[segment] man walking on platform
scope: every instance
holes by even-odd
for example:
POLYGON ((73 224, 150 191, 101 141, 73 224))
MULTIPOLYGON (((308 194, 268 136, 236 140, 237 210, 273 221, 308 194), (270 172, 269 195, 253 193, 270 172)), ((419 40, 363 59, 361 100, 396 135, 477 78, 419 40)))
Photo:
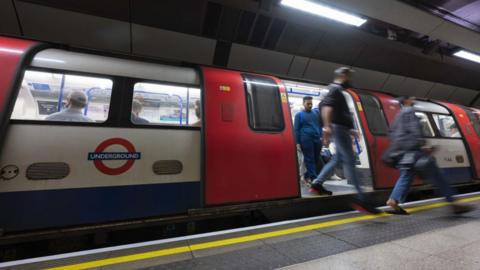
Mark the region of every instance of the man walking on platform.
POLYGON ((313 98, 310 96, 305 96, 303 99, 304 110, 299 112, 295 115, 294 124, 296 142, 297 150, 302 151, 306 168, 304 176, 305 181, 309 182, 316 177, 317 173, 316 169, 317 163, 321 162, 320 156, 321 146, 321 130, 319 124, 319 112, 316 110, 312 110, 313 102, 313 98))
POLYGON ((415 102, 415 97, 402 97, 398 99, 402 105, 402 109, 396 118, 392 126, 390 137, 392 143, 382 158, 388 165, 397 167, 400 171, 400 175, 391 194, 389 200, 385 203, 393 209, 392 214, 409 214, 398 204, 404 202, 415 174, 420 174, 421 178, 427 179, 439 188, 440 192, 451 205, 452 212, 455 214, 461 214, 472 210, 472 208, 466 205, 460 205, 454 202, 453 196, 455 192, 448 182, 442 174, 435 160, 432 156, 434 149, 432 146, 427 146, 422 133, 422 126, 419 119, 415 114, 414 104, 415 102))
MULTIPOLYGON (((345 89, 349 88, 353 71, 349 68, 343 67, 334 71, 334 82, 329 85, 329 93, 322 102, 322 111, 321 113, 323 121, 323 139, 324 145, 328 146, 332 136, 336 147, 337 162, 343 164, 344 173, 347 179, 354 184, 357 191, 357 199, 352 206, 359 210, 375 214, 381 212, 369 204, 366 197, 361 188, 359 179, 355 169, 355 158, 352 147, 352 136, 359 136, 354 128, 353 118, 343 93, 345 89)), ((325 190, 321 181, 316 179, 311 186, 312 190, 321 194, 329 193, 329 191, 325 190)), ((326 165, 323 169, 329 169, 326 165)))

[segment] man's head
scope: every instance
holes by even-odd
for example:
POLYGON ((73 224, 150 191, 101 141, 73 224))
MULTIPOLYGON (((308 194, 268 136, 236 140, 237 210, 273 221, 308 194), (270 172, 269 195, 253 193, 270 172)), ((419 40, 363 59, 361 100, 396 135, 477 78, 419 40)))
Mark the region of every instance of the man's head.
POLYGON ((345 86, 350 87, 354 71, 354 70, 347 67, 340 67, 334 71, 334 81, 345 86))
POLYGON ((136 99, 135 98, 132 102, 132 112, 134 115, 138 117, 138 116, 141 112, 143 108, 142 103, 136 99))
POLYGON ((201 104, 200 100, 196 100, 195 103, 195 114, 198 119, 202 118, 201 117, 201 104))
POLYGON ((85 93, 81 91, 71 91, 67 98, 67 105, 66 103, 67 108, 82 109, 87 105, 88 101, 87 97, 85 93))
POLYGON ((402 106, 406 107, 410 107, 414 106, 416 98, 413 96, 402 96, 398 98, 397 99, 402 106))
POLYGON ((313 102, 313 98, 310 96, 305 96, 303 99, 303 104, 305 111, 309 112, 310 111, 312 110, 313 102))

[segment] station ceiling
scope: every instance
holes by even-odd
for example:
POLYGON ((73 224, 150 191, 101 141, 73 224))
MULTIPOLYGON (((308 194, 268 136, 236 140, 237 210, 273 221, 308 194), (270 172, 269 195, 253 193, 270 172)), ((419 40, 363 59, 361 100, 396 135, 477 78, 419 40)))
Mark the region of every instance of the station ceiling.
POLYGON ((460 47, 480 52, 480 35, 477 31, 480 1, 454 0, 450 1, 380 0, 316 0, 359 15, 368 18, 368 22, 358 28, 335 22, 281 6, 278 0, 161 0, 1 0, 0 5, 0 33, 26 37, 84 48, 157 58, 167 61, 195 63, 270 73, 287 78, 326 83, 330 82, 332 69, 341 65, 354 66, 358 71, 357 82, 359 87, 399 94, 413 94, 424 97, 454 101, 469 105, 478 105, 478 91, 480 87, 480 65, 450 56, 460 47), (466 25, 452 19, 452 14, 461 19, 466 25))
POLYGON ((402 0, 405 2, 413 5, 419 8, 423 9, 450 21, 480 33, 480 0, 402 0))

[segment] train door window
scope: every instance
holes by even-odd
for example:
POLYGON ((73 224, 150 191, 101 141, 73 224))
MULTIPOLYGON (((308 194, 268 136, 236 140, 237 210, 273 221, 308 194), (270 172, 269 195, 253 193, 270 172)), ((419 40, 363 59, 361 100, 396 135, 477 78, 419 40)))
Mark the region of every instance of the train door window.
POLYGON ((462 136, 461 135, 455 122, 452 116, 448 115, 435 114, 431 114, 437 127, 442 137, 451 138, 459 138, 462 136))
POLYGON ((26 70, 14 108, 11 119, 26 120, 53 121, 88 122, 104 122, 108 117, 113 81, 105 78, 67 74, 59 72, 49 72, 26 70))
POLYGON ((463 107, 469 119, 472 124, 473 128, 479 137, 480 135, 480 115, 469 108, 463 107))
POLYGON ((415 115, 419 118, 422 128, 422 134, 426 137, 434 137, 434 132, 427 115, 425 113, 421 112, 416 112, 415 115))
POLYGON ((364 110, 369 128, 373 135, 384 136, 388 134, 388 125, 379 101, 373 96, 361 94, 359 96, 363 106, 363 110, 364 110))
POLYGON ((200 89, 183 86, 176 86, 158 83, 137 82, 134 86, 134 91, 132 103, 131 119, 133 124, 140 125, 164 125, 187 126, 201 126, 201 110, 200 89))
POLYGON ((263 131, 280 131, 284 129, 284 122, 279 87, 273 79, 267 77, 245 74, 243 76, 245 84, 245 88, 247 101, 247 107, 249 123, 250 127, 254 130, 263 131))

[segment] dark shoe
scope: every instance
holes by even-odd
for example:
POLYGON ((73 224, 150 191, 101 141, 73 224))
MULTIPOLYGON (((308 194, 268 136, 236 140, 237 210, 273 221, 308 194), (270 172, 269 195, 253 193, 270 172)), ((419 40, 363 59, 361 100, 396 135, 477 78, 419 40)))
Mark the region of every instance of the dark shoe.
POLYGON ((385 211, 386 213, 394 215, 409 215, 409 213, 404 209, 398 206, 397 208, 392 208, 394 209, 385 211))
POLYGON ((451 206, 452 208, 452 213, 456 215, 459 215, 470 212, 474 210, 474 207, 467 205, 452 204, 451 206))
POLYGON ((313 183, 311 186, 311 191, 313 191, 319 194, 320 195, 331 195, 334 194, 330 191, 325 189, 322 184, 317 183, 313 183))
POLYGON ((371 214, 377 215, 382 213, 383 212, 379 210, 374 207, 368 203, 359 200, 355 200, 352 204, 352 208, 353 208, 361 212, 365 212, 371 214))
POLYGON ((391 210, 387 210, 386 213, 396 215, 409 215, 409 214, 406 210, 399 206, 397 201, 391 198, 390 197, 386 203, 386 205, 392 208, 391 210))

